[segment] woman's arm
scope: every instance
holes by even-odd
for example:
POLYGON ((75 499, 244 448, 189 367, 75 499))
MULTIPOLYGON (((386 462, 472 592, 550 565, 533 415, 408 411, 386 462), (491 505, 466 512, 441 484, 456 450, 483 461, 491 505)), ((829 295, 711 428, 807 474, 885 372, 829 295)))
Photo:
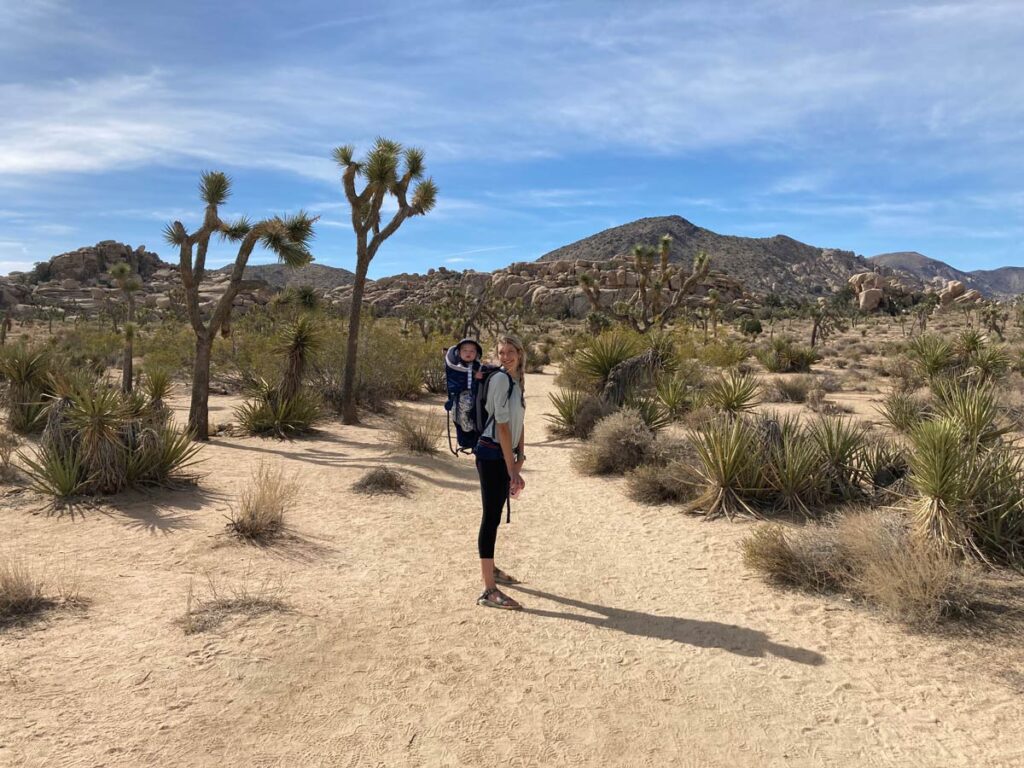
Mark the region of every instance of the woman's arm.
POLYGON ((496 423, 496 435, 501 446, 502 452, 510 478, 510 489, 513 494, 525 487, 525 483, 521 476, 521 462, 516 462, 513 451, 511 436, 511 432, 508 422, 496 423))

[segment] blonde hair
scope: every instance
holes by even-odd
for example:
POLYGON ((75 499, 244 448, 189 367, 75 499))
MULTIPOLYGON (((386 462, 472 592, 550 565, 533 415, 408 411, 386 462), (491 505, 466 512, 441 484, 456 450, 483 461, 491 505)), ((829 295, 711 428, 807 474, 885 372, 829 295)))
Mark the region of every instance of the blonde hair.
POLYGON ((513 346, 516 350, 518 355, 518 363, 515 377, 519 384, 521 392, 523 393, 523 402, 525 406, 525 373, 527 353, 524 344, 518 337, 511 335, 498 336, 496 349, 503 345, 513 346))

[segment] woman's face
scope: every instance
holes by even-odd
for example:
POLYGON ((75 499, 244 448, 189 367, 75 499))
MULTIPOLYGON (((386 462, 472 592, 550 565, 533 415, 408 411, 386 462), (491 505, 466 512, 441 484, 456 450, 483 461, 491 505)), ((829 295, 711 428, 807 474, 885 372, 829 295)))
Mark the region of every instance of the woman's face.
POLYGON ((498 356, 500 364, 507 369, 511 371, 516 371, 519 363, 519 354, 515 346, 508 344, 501 344, 498 348, 498 356))

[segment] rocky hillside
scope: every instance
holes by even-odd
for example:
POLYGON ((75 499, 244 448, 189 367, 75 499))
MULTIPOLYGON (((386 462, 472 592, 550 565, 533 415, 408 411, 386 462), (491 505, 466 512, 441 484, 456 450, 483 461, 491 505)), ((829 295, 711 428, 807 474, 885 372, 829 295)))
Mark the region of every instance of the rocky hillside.
MULTIPOLYGON (((297 269, 293 269, 279 263, 261 265, 247 266, 244 272, 243 280, 262 280, 275 289, 282 289, 288 286, 310 286, 318 291, 325 292, 340 286, 350 285, 354 280, 355 274, 348 270, 315 263, 297 269)), ((217 270, 219 273, 230 274, 233 265, 229 265, 217 270)))
POLYGON ((752 238, 722 235, 698 226, 679 216, 667 216, 642 219, 603 231, 543 255, 538 261, 600 261, 628 255, 634 245, 640 243, 654 245, 666 233, 673 237, 672 259, 689 263, 701 250, 709 255, 714 269, 734 279, 751 292, 760 293, 774 292, 784 296, 804 297, 842 289, 852 275, 870 270, 874 267, 852 252, 811 246, 783 235, 766 238, 752 238))
POLYGON ((911 275, 924 285, 935 285, 952 281, 962 282, 968 289, 974 289, 994 298, 1008 298, 1024 293, 1024 267, 1004 267, 991 270, 974 270, 969 272, 958 269, 939 260, 933 259, 917 252, 892 252, 869 257, 868 262, 911 275))

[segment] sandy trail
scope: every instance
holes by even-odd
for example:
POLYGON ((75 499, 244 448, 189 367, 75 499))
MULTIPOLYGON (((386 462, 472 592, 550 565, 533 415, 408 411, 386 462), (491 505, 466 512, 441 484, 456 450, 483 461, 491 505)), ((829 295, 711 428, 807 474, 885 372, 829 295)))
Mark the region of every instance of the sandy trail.
MULTIPOLYGON (((570 469, 571 442, 546 440, 543 418, 552 378, 532 375, 528 382, 528 490, 498 534, 498 563, 529 582, 516 594, 529 609, 519 614, 479 608, 475 544, 479 510, 475 471, 469 459, 387 456, 385 427, 327 427, 317 439, 287 442, 217 437, 205 450, 202 491, 127 496, 72 520, 31 513, 26 500, 2 512, 6 539, 17 550, 76 565, 88 607, 0 633, 0 766, 729 766, 1024 766, 1024 698, 997 675, 980 669, 976 645, 911 635, 848 603, 774 591, 742 568, 737 544, 750 525, 702 522, 667 508, 646 508, 625 499, 620 481, 585 479, 570 469), (294 536, 279 547, 259 548, 235 543, 223 536, 224 515, 260 460, 279 463, 300 476, 303 492, 289 518, 294 536), (186 636, 179 625, 189 581, 208 572, 225 584, 271 577, 289 610, 233 619, 205 632, 186 636), (413 498, 362 498, 348 489, 361 473, 384 460, 402 466, 418 484, 413 498)), ((214 398, 212 420, 230 420, 231 398, 214 398)))

